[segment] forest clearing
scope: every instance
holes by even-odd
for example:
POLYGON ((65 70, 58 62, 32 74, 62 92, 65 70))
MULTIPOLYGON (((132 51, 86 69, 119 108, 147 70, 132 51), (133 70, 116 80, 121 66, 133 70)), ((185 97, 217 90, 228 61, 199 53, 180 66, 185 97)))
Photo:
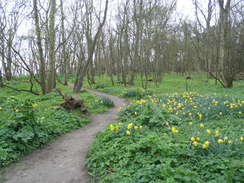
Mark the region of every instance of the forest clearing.
POLYGON ((0 0, 0 183, 160 183, 242 183, 244 178, 244 2, 240 0, 98 0, 8 0, 0 0))

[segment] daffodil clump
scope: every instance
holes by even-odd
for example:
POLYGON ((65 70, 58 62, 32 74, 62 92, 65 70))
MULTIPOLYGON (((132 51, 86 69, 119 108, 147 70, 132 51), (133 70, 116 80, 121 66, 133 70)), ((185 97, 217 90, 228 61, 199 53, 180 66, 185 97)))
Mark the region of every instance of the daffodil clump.
POLYGON ((130 136, 136 133, 141 131, 143 128, 143 126, 141 125, 137 126, 139 125, 134 124, 131 122, 130 122, 127 124, 119 122, 118 123, 114 123, 109 125, 108 128, 112 133, 113 131, 115 135, 123 135, 121 136, 125 135, 130 136))
POLYGON ((159 97, 151 96, 133 101, 126 108, 121 110, 118 121, 109 125, 107 129, 99 134, 89 153, 87 164, 90 174, 97 178, 102 182, 197 182, 201 183, 208 182, 228 182, 226 177, 233 182, 241 182, 244 168, 242 163, 238 163, 243 161, 243 124, 243 100, 222 98, 218 97, 207 97, 192 93, 185 93, 172 96, 163 96, 159 97))
MULTIPOLYGON (((223 153, 231 147, 237 146, 241 144, 243 144, 243 137, 240 132, 238 133, 236 128, 236 131, 229 131, 227 127, 222 130, 219 128, 213 128, 209 126, 212 126, 208 123, 204 124, 204 123, 191 122, 185 123, 184 122, 177 128, 180 128, 180 130, 183 135, 188 137, 189 141, 189 145, 190 145, 196 149, 208 150, 209 148, 215 154, 221 154, 223 153)), ((174 133, 173 130, 172 133, 174 133)))
POLYGON ((141 105, 146 103, 147 101, 143 99, 137 101, 134 103, 138 104, 142 104, 141 105))
POLYGON ((229 115, 240 118, 244 118, 244 100, 227 98, 213 97, 207 97, 192 93, 186 93, 184 94, 178 94, 171 96, 163 96, 159 98, 160 104, 162 108, 167 110, 171 113, 175 114, 181 118, 188 118, 201 121, 213 119, 217 119, 223 116, 228 115, 229 115))

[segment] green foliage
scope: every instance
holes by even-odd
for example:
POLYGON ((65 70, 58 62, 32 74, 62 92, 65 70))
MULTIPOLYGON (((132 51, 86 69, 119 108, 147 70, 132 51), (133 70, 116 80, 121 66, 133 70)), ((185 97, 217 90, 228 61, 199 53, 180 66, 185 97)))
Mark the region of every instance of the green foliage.
POLYGON ((146 96, 152 95, 153 93, 152 91, 141 89, 143 88, 130 88, 130 89, 123 91, 125 92, 121 95, 126 98, 131 98, 140 99, 146 96))
POLYGON ((48 109, 40 111, 43 107, 36 103, 44 100, 36 100, 36 101, 28 99, 21 100, 14 97, 10 97, 1 107, 0 130, 0 166, 4 166, 20 157, 25 154, 30 152, 46 143, 57 136, 62 134, 68 132, 73 129, 78 128, 89 122, 87 119, 81 118, 63 109, 54 108, 52 107, 48 109))
POLYGON ((142 98, 142 90, 141 92, 139 88, 135 88, 137 89, 129 89, 125 91, 122 95, 123 97, 130 98, 135 98, 139 99, 142 98))
MULTIPOLYGON (((234 87, 230 89, 223 88, 220 84, 216 84, 215 80, 211 78, 207 78, 207 74, 191 74, 192 79, 191 84, 190 92, 196 92, 200 94, 212 96, 211 95, 217 94, 220 96, 226 96, 233 97, 244 98, 244 92, 243 88, 244 84, 244 81, 234 81, 234 87)), ((162 94, 182 93, 186 91, 185 81, 186 75, 177 74, 173 73, 165 73, 162 81, 157 88, 153 82, 148 82, 148 90, 152 91, 157 94, 162 94)), ((125 90, 132 89, 138 87, 140 89, 141 85, 140 76, 137 77, 134 82, 136 86, 124 86, 120 84, 116 84, 112 85, 110 77, 106 75, 100 75, 95 77, 97 85, 103 84, 107 87, 99 90, 115 95, 121 96, 125 90)), ((90 87, 89 86, 86 80, 85 83, 86 87, 90 87)))
POLYGON ((114 107, 114 105, 113 101, 106 97, 101 97, 99 101, 97 102, 100 104, 105 106, 109 108, 114 107))
POLYGON ((19 100, 13 97, 7 99, 2 108, 1 114, 6 113, 2 116, 8 117, 5 120, 1 117, 0 140, 0 146, 1 154, 4 154, 0 158, 0 166, 3 166, 10 162, 13 159, 17 158, 21 155, 31 151, 37 147, 44 143, 48 140, 48 135, 46 130, 44 126, 38 122, 34 112, 33 106, 33 102, 30 100, 19 100))
POLYGON ((153 104, 154 103, 149 100, 147 101, 143 99, 141 99, 133 104, 129 105, 125 110, 121 111, 120 116, 120 121, 124 122, 129 121, 137 124, 138 125, 145 125, 150 128, 155 128, 160 127, 163 125, 162 124, 158 122, 163 121, 171 121, 172 123, 175 122, 180 119, 175 115, 171 114, 165 110, 160 109, 157 105, 153 104))
MULTIPOLYGON (((28 93, 13 91, 4 87, 0 93, 0 167, 5 166, 26 154, 40 147, 56 137, 72 130, 83 126, 89 122, 86 116, 77 111, 66 111, 58 106, 64 101, 56 92, 49 93, 43 96, 35 96, 28 93)), ((87 108, 90 113, 106 111, 107 107, 102 104, 93 102, 100 99, 99 98, 87 92, 76 94, 83 99, 87 108)), ((17 88, 28 88, 28 83, 22 83, 25 77, 18 79, 22 81, 9 83, 17 88)), ((61 86, 57 86, 67 95, 74 95, 69 87, 61 86)))
POLYGON ((208 182, 215 183, 224 182, 228 183, 233 182, 239 183, 243 181, 244 165, 243 124, 243 114, 238 112, 243 111, 244 101, 236 99, 216 97, 206 97, 191 93, 178 95, 155 97, 149 97, 134 102, 120 112, 120 116, 117 122, 110 124, 108 128, 99 133, 96 140, 90 149, 87 161, 87 165, 90 174, 94 179, 95 182, 107 183, 112 182, 121 183, 142 182, 140 183, 157 182, 183 182, 201 183, 208 182), (218 113, 222 111, 221 115, 218 113))
POLYGON ((103 89, 107 87, 103 84, 99 84, 95 86, 95 89, 103 89))
POLYGON ((194 121, 195 120, 204 121, 208 120, 219 119, 225 116, 236 118, 244 118, 244 101, 237 99, 226 97, 212 96, 208 97, 193 93, 184 93, 182 94, 178 94, 171 96, 162 96, 157 100, 159 100, 158 104, 162 106, 163 108, 168 110, 172 113, 177 114, 181 118, 187 118, 194 121))

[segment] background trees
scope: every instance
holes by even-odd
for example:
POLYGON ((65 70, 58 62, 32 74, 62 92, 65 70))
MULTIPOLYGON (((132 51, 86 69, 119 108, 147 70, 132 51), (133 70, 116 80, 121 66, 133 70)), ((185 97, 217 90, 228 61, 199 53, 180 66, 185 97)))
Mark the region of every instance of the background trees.
POLYGON ((24 0, 10 2, 0 1, 0 56, 3 81, 11 80, 13 75, 29 75, 32 85, 39 84, 42 94, 49 93, 56 85, 56 81, 67 85, 70 74, 75 73, 74 92, 79 92, 83 85, 83 81, 86 76, 89 84, 96 84, 95 75, 107 74, 113 84, 118 83, 125 85, 135 85, 135 79, 139 79, 142 87, 147 88, 149 82, 153 82, 156 86, 162 82, 163 74, 167 72, 175 72, 189 75, 193 72, 207 73, 208 78, 213 77, 224 87, 228 88, 233 86, 233 82, 237 75, 243 70, 244 24, 244 17, 243 10, 244 2, 235 0, 208 0, 207 5, 198 0, 192 0, 195 10, 195 17, 190 21, 183 18, 176 18, 176 0, 167 1, 163 0, 124 0, 112 7, 111 1, 75 0, 68 3, 62 0, 24 0), (24 29, 26 33, 21 33, 24 29))

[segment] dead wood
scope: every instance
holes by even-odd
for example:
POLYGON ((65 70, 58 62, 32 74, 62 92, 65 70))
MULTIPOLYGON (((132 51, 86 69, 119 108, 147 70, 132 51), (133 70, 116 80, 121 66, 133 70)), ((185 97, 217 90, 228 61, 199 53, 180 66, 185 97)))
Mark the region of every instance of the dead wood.
POLYGON ((85 107, 84 102, 80 97, 76 96, 67 96, 58 89, 54 89, 60 94, 58 95, 61 95, 64 100, 64 103, 60 104, 60 107, 61 105, 64 109, 71 110, 81 110, 79 111, 83 113, 87 112, 87 108, 85 107))

